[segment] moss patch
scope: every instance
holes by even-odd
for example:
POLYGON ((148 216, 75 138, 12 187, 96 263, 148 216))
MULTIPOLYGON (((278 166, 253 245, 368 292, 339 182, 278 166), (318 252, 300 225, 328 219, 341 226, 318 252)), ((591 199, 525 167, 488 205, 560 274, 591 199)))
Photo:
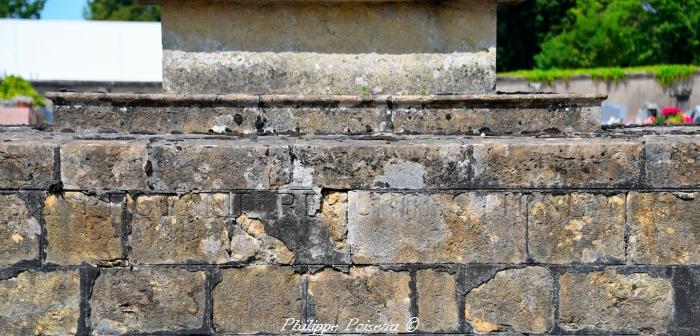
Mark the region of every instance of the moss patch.
POLYGON ((551 84, 557 80, 567 81, 576 76, 590 76, 593 80, 600 81, 607 81, 616 82, 623 79, 632 74, 641 73, 652 73, 658 82, 665 87, 671 86, 675 83, 691 77, 700 69, 696 66, 688 65, 655 65, 653 66, 644 66, 623 68, 619 67, 578 69, 556 69, 544 70, 536 69, 499 73, 498 77, 514 77, 523 78, 533 82, 541 82, 551 84))

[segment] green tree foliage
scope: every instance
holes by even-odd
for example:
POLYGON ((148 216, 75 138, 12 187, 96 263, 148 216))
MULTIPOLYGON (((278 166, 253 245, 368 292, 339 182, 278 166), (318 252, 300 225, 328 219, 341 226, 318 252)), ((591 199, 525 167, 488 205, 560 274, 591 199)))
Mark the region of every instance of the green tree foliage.
POLYGON ((541 52, 535 56, 536 67, 541 69, 562 68, 578 68, 619 66, 623 67, 656 64, 700 64, 700 0, 577 0, 576 6, 569 10, 567 16, 562 22, 561 32, 555 35, 551 35, 541 44, 541 52))
POLYGON ((566 18, 566 12, 576 4, 576 0, 529 0, 516 5, 504 5, 498 7, 498 36, 497 63, 498 71, 509 71, 521 69, 530 69, 534 67, 534 55, 540 52, 540 44, 545 41, 548 37, 556 35, 561 32, 562 21, 566 18))
POLYGON ((89 0, 87 6, 84 10, 84 18, 91 20, 133 21, 160 21, 160 10, 158 6, 140 4, 135 0, 89 0))
POLYGON ((45 5, 46 0, 0 0, 0 18, 13 18, 36 19, 40 18, 40 13, 45 5))
POLYGON ((21 77, 12 75, 8 75, 0 81, 0 100, 9 100, 18 96, 30 97, 34 102, 35 106, 45 106, 43 97, 37 93, 30 83, 21 77))

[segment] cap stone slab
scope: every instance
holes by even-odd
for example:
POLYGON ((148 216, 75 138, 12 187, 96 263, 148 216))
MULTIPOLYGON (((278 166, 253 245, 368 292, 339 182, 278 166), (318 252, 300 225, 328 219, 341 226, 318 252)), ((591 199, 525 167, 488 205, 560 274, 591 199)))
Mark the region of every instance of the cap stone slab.
POLYGON ((163 43, 163 78, 165 91, 180 93, 280 93, 313 94, 429 94, 485 93, 493 91, 495 86, 496 50, 496 0, 472 1, 264 1, 160 1, 163 43))

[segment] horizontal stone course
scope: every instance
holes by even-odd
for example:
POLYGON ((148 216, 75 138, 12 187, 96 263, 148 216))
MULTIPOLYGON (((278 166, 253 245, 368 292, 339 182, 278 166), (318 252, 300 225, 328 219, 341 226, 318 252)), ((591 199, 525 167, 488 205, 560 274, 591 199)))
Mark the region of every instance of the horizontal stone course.
MULTIPOLYGON (((239 190, 309 189, 316 187, 347 190, 360 189, 450 190, 479 189, 585 189, 660 188, 653 172, 658 164, 677 166, 691 176, 694 159, 676 155, 660 161, 652 155, 642 155, 652 143, 673 145, 679 136, 648 136, 641 138, 541 138, 489 137, 483 138, 412 136, 386 137, 261 137, 256 138, 191 136, 129 136, 134 139, 105 135, 100 135, 84 140, 74 140, 75 136, 55 135, 56 141, 69 143, 59 147, 62 154, 60 170, 64 186, 70 190, 137 190, 168 193, 173 192, 239 190)), ((1 172, 7 178, 21 173, 26 169, 18 166, 1 172)), ((678 145, 694 145, 700 143, 699 137, 687 136, 678 145)), ((671 182, 666 188, 681 189, 693 184, 671 182)), ((45 159, 51 168, 47 182, 52 181, 54 156, 45 159)), ((53 184, 46 184, 42 188, 47 189, 53 184)))
POLYGON ((129 133, 172 133, 277 134, 396 134, 491 135, 525 135, 541 133, 588 133, 600 131, 600 103, 604 97, 591 95, 582 96, 554 94, 527 95, 509 94, 431 96, 373 96, 249 95, 235 94, 221 95, 121 94, 49 93, 48 97, 56 103, 54 130, 93 131, 115 131, 129 133))
POLYGON ((291 327, 305 316, 316 323, 339 324, 339 333, 372 333, 378 330, 353 329, 364 325, 352 324, 355 317, 361 322, 394 325, 401 331, 410 325, 411 317, 419 316, 418 330, 422 332, 525 333, 549 334, 552 330, 593 335, 639 333, 643 335, 663 334, 673 329, 691 334, 699 330, 691 315, 700 308, 693 291, 698 285, 698 270, 693 268, 638 267, 632 268, 622 266, 604 268, 533 266, 517 267, 501 266, 488 272, 485 265, 412 269, 406 266, 396 266, 391 270, 374 267, 352 267, 346 272, 328 269, 315 273, 307 273, 288 266, 255 266, 198 271, 164 266, 103 268, 91 275, 82 271, 79 278, 96 277, 93 282, 79 280, 78 270, 24 271, 7 279, 0 279, 0 292, 7 300, 0 303, 0 322, 11 320, 11 324, 0 324, 0 331, 14 335, 37 334, 75 334, 79 327, 80 284, 88 286, 91 313, 88 327, 95 335, 160 332, 169 334, 204 333, 292 333, 291 327), (482 274, 481 280, 465 288, 467 273, 482 274), (212 330, 206 321, 207 316, 213 316, 212 330), (215 278, 213 284, 206 280, 206 272, 215 278), (558 301, 558 313, 554 318, 554 305, 558 301), (464 316, 456 311, 464 306, 464 316), (212 301, 207 300, 210 290, 212 301))

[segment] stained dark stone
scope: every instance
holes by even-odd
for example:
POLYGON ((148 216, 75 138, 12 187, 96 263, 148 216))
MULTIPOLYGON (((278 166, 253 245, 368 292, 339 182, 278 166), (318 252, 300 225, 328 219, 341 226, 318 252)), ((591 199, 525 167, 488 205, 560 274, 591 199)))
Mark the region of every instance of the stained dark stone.
POLYGON ((312 264, 325 265, 350 264, 350 256, 348 251, 340 251, 334 246, 327 226, 318 215, 319 211, 316 204, 317 197, 312 190, 295 190, 287 192, 271 192, 265 191, 245 193, 237 193, 233 195, 232 214, 235 218, 244 213, 247 217, 257 219, 263 222, 267 234, 276 238, 283 242, 295 255, 294 264, 312 264))

